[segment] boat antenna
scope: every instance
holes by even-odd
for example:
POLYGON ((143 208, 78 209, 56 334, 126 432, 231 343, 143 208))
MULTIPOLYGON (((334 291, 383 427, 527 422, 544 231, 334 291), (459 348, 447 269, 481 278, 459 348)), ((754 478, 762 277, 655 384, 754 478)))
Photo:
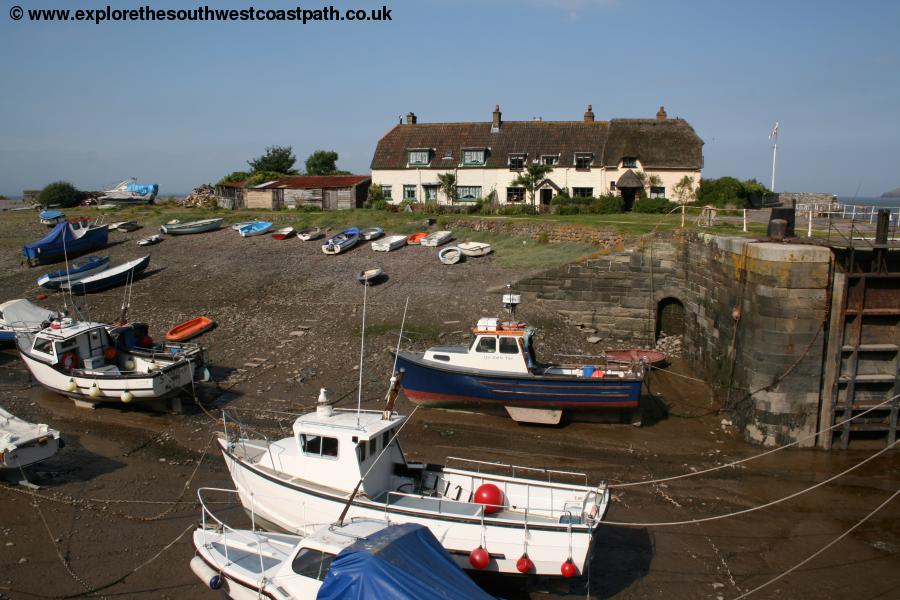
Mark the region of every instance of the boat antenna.
MULTIPOLYGON (((63 235, 63 242, 64 262, 66 271, 67 285, 68 291, 70 295, 72 294, 71 287, 71 274, 69 268, 67 253, 66 241, 66 237, 67 236, 63 235)), ((65 290, 63 296, 64 309, 64 313, 67 317, 68 313, 68 308, 67 304, 65 290)), ((75 304, 74 297, 72 295, 72 301, 73 305, 75 304)), ((65 220, 64 223, 68 226, 67 222, 65 220)))
POLYGON ((394 363, 388 389, 385 398, 385 407, 382 413, 382 420, 390 420, 392 415, 394 406, 399 393, 400 383, 402 379, 402 373, 397 373, 397 364, 400 347, 401 342, 403 338, 403 333, 409 300, 408 295, 407 297, 400 329, 394 363))
POLYGON ((397 348, 395 353, 395 357, 394 364, 392 370, 392 377, 396 374, 398 355, 400 348, 401 342, 403 338, 403 332, 405 324, 405 321, 407 314, 409 300, 409 296, 407 296, 403 315, 400 330, 398 336, 397 348))
POLYGON ((521 294, 512 293, 511 287, 511 283, 508 282, 506 286, 507 293, 503 295, 502 301, 506 310, 510 313, 512 320, 516 322, 515 311, 517 305, 521 303, 521 294))
POLYGON ((359 424, 361 409, 362 383, 363 373, 364 348, 366 319, 366 309, 368 284, 365 281, 363 285, 364 291, 363 312, 362 316, 361 337, 360 359, 359 364, 358 389, 357 418, 357 428, 359 424))

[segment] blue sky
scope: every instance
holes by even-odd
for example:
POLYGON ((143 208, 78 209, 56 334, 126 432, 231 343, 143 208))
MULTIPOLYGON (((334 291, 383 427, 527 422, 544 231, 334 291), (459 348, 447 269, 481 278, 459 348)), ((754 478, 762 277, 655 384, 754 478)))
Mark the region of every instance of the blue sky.
MULTIPOLYGON (((0 17, 0 115, 0 194, 15 195, 63 178, 84 189, 96 189, 129 176, 161 184, 161 194, 180 193, 242 167, 269 144, 292 145, 301 162, 314 149, 336 149, 341 168, 366 174, 376 141, 410 110, 423 121, 489 120, 494 105, 500 103, 505 119, 579 119, 590 102, 598 118, 652 117, 662 103, 670 115, 686 118, 706 142, 704 177, 731 175, 769 182, 771 163, 770 131, 776 119, 781 123, 776 188, 781 191, 820 191, 872 197, 900 184, 900 2, 762 2, 626 0, 387 0, 394 20, 388 23, 106 23, 42 23, 10 20, 8 8, 80 8, 141 6, 121 1, 5 0, 0 17)), ((286 0, 207 0, 212 7, 290 8, 296 4, 286 0)), ((155 8, 191 8, 192 1, 147 0, 155 8)), ((383 3, 358 0, 335 3, 340 8, 369 8, 383 3)))

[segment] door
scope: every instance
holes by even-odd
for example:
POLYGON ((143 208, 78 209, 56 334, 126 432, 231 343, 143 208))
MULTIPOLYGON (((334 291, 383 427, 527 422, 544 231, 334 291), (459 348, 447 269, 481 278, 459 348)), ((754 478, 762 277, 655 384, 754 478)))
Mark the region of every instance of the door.
POLYGON ((338 190, 324 190, 323 199, 323 209, 328 210, 336 210, 338 207, 338 190))
POLYGON ((545 188, 540 190, 540 205, 550 205, 553 195, 553 190, 549 188, 545 188))

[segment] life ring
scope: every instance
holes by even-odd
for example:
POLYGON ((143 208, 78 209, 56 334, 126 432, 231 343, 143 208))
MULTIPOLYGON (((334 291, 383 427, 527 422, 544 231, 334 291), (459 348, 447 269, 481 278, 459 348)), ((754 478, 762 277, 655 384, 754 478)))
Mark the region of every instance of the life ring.
POLYGON ((117 355, 117 351, 115 347, 110 346, 104 349, 103 354, 104 358, 111 361, 115 359, 117 355))
POLYGON ((72 351, 67 352, 63 353, 60 359, 60 363, 64 369, 72 371, 76 367, 77 361, 77 356, 76 352, 72 351))
POLYGON ((601 378, 601 379, 605 377, 605 371, 600 370, 598 369, 599 370, 594 370, 592 374, 591 375, 592 378, 601 378))

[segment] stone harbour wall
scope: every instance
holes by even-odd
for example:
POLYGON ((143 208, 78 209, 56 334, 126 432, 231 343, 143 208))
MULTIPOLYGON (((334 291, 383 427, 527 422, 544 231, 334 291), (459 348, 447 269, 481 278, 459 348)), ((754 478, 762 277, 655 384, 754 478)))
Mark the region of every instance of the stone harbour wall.
POLYGON ((825 341, 824 328, 829 303, 832 254, 826 247, 759 242, 745 238, 715 236, 677 230, 644 237, 636 247, 626 251, 612 251, 580 263, 563 266, 517 283, 518 289, 541 300, 584 328, 591 328, 607 347, 627 345, 654 346, 659 333, 683 333, 683 354, 699 375, 711 382, 719 398, 733 413, 733 420, 748 439, 768 446, 792 441, 816 432, 825 341))

